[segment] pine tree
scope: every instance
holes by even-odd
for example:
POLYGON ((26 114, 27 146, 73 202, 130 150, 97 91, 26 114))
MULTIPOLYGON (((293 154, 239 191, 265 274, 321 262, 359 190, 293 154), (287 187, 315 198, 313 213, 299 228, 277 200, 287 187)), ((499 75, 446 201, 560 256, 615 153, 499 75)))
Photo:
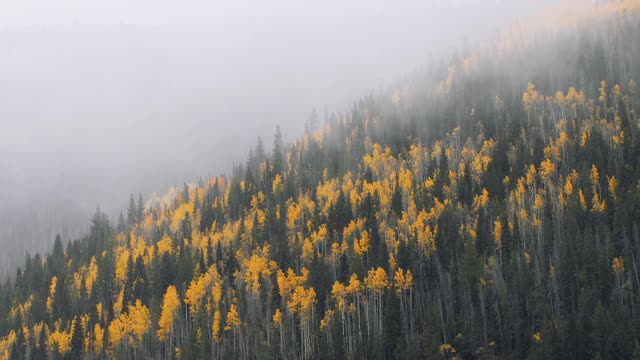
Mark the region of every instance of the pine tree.
POLYGON ((137 212, 135 202, 133 196, 133 194, 131 194, 129 203, 129 207, 127 213, 128 226, 131 227, 137 222, 137 212))

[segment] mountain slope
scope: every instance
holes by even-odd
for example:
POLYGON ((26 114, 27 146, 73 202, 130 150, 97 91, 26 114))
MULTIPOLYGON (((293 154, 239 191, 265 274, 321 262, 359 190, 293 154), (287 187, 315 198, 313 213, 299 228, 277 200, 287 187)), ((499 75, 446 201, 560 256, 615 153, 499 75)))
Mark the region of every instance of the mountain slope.
POLYGON ((360 100, 348 113, 329 116, 321 130, 312 131, 318 119, 308 119, 309 134, 286 147, 278 129, 269 155, 260 141, 251 152, 246 164, 236 167, 231 177, 220 176, 172 193, 146 207, 132 200, 127 216, 114 227, 99 209, 93 217, 90 233, 64 247, 60 238, 49 256, 29 258, 15 279, 0 288, 0 356, 19 358, 438 358, 629 358, 640 355, 639 277, 636 260, 640 254, 640 100, 634 80, 640 75, 640 15, 634 9, 583 26, 537 37, 511 52, 481 50, 412 75, 392 89, 360 100))

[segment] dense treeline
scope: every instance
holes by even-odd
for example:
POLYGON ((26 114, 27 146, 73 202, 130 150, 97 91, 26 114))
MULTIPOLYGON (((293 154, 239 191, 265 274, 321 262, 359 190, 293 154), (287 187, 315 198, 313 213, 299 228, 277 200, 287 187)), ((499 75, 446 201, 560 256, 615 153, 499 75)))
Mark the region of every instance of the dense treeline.
POLYGON ((237 166, 230 177, 219 176, 169 193, 144 207, 142 198, 131 198, 128 211, 113 224, 97 209, 88 235, 65 245, 58 236, 51 255, 29 257, 14 279, 0 286, 0 358, 54 359, 109 358, 499 358, 640 359, 640 276, 637 271, 640 247, 640 98, 634 78, 640 75, 640 17, 631 10, 578 32, 568 31, 491 58, 482 53, 456 60, 449 67, 436 67, 388 93, 373 95, 355 104, 348 113, 328 116, 319 130, 315 113, 307 122, 308 134, 294 144, 284 145, 278 128, 269 153, 260 139, 244 165, 237 166), (557 56, 536 63, 545 53, 557 56))

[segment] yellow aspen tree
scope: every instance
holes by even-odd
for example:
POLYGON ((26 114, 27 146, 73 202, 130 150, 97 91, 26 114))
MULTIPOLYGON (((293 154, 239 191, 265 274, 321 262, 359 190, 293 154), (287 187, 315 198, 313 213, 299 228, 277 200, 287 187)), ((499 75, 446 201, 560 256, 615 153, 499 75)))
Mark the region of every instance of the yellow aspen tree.
POLYGON ((124 290, 125 292, 124 286, 119 293, 115 301, 114 300, 113 308, 114 316, 118 316, 122 313, 124 305, 124 290))
POLYGON ((87 354, 91 353, 92 335, 90 327, 90 314, 84 314, 80 317, 80 321, 82 325, 82 329, 84 330, 83 336, 84 340, 83 342, 84 348, 84 352, 87 354))
POLYGON ((592 164, 592 168, 590 174, 590 178, 594 193, 598 191, 600 184, 600 177, 598 169, 595 164, 592 164))
POLYGON ((599 193, 595 192, 592 201, 592 211, 595 213, 603 213, 605 212, 607 207, 606 202, 606 200, 601 200, 599 193))
POLYGON ((11 330, 4 338, 0 338, 0 360, 9 360, 11 355, 12 348, 17 338, 17 334, 16 334, 15 330, 11 330))
POLYGON ((569 196, 573 193, 574 189, 574 181, 573 183, 574 178, 570 175, 566 177, 566 180, 564 188, 565 193, 569 196))
POLYGON ((49 345, 52 350, 57 346, 57 349, 62 356, 71 350, 71 331, 64 331, 60 329, 61 325, 59 321, 56 324, 56 329, 50 334, 49 341, 49 345))
POLYGON ((538 332, 534 333, 532 337, 535 342, 538 343, 542 343, 542 335, 540 331, 536 331, 538 332))
POLYGON ((128 321, 126 314, 119 317, 114 319, 108 326, 109 344, 109 348, 114 356, 117 350, 121 344, 126 335, 127 319, 128 321))
POLYGON ((582 148, 586 147, 587 144, 589 139, 589 133, 586 131, 584 131, 581 136, 580 144, 582 148))
POLYGON ((220 338, 221 324, 221 312, 217 309, 214 314, 213 329, 213 338, 216 343, 219 342, 220 338))
POLYGON ((93 287, 97 279, 98 275, 98 271, 99 271, 96 259, 94 255, 91 259, 89 266, 87 275, 85 279, 85 286, 87 293, 88 296, 90 297, 92 293, 93 287))
MULTIPOLYGON (((361 290, 361 286, 356 274, 352 274, 352 280, 353 279, 351 289, 353 293, 349 291, 349 288, 345 285, 338 281, 335 282, 332 288, 332 299, 334 300, 336 308, 339 311, 342 325, 344 341, 347 346, 347 352, 351 354, 355 346, 354 341, 354 337, 352 325, 352 320, 353 314, 349 311, 348 298, 351 297, 353 302, 350 304, 352 305, 356 302, 356 298, 360 298, 358 294, 361 290)), ((358 320, 359 318, 359 309, 358 311, 358 320)))
POLYGON ((409 270, 405 271, 401 268, 396 271, 394 275, 396 291, 400 300, 401 313, 403 326, 406 340, 409 340, 413 333, 413 298, 412 294, 414 282, 413 273, 409 270))
POLYGON ((284 356, 285 349, 285 345, 284 322, 283 315, 280 309, 278 308, 275 312, 272 319, 274 327, 278 329, 279 330, 280 338, 279 340, 280 344, 280 354, 284 356))
POLYGON ((606 80, 602 80, 601 82, 601 86, 599 90, 600 91, 600 95, 599 100, 605 104, 605 108, 606 106, 606 102, 608 94, 607 91, 607 84, 606 80))
POLYGON ((212 292, 214 303, 215 308, 219 310, 219 308, 223 293, 223 288, 222 286, 224 282, 224 280, 219 280, 217 281, 216 281, 213 287, 212 292))
POLYGON ((102 303, 97 303, 96 306, 96 311, 97 317, 99 321, 103 321, 103 320, 105 317, 104 311, 102 303))
POLYGON ((358 255, 362 256, 368 252, 370 245, 370 239, 368 231, 364 230, 362 232, 362 237, 360 240, 356 239, 354 241, 354 250, 358 255))
POLYGON ((584 193, 582 189, 580 189, 579 192, 579 199, 581 206, 584 209, 582 210, 587 210, 588 206, 584 193))
POLYGON ((157 334, 160 341, 166 341, 170 336, 172 334, 174 322, 181 304, 179 296, 175 287, 173 286, 169 286, 164 296, 163 301, 161 316, 158 322, 159 330, 158 328, 157 334))
POLYGON ((243 272, 242 277, 245 281, 247 290, 256 298, 260 295, 260 291, 262 287, 262 281, 269 282, 272 275, 278 267, 277 263, 269 260, 269 255, 270 249, 269 245, 265 245, 262 249, 255 251, 249 259, 242 259, 242 268, 243 272))
POLYGON ((164 255, 165 253, 172 254, 173 254, 174 251, 173 246, 173 240, 167 235, 165 235, 161 240, 157 242, 156 247, 157 245, 157 254, 160 255, 164 255))
POLYGON ((46 309, 50 316, 53 316, 53 307, 55 302, 55 298, 57 289, 57 276, 54 275, 51 280, 51 283, 49 289, 49 295, 46 302, 46 309))
POLYGON ((531 164, 528 171, 526 175, 526 181, 528 186, 531 186, 535 184, 535 181, 537 173, 538 173, 536 168, 535 165, 531 164))
POLYGON ((548 181, 555 172, 555 167, 554 163, 550 160, 549 159, 545 159, 540 165, 540 174, 541 178, 545 181, 548 181))
POLYGON ((227 323, 226 321, 225 331, 233 331, 233 348, 235 353, 236 343, 236 335, 238 334, 240 338, 240 348, 243 349, 242 338, 242 327, 241 329, 243 323, 238 312, 236 304, 232 304, 227 314, 227 323))
POLYGON ((475 211, 486 208, 489 202, 490 198, 488 190, 484 187, 481 195, 475 195, 473 202, 473 204, 475 211))
POLYGON ((273 182, 272 187, 272 193, 277 196, 278 195, 283 192, 284 188, 283 180, 281 175, 277 174, 273 182))
POLYGON ((539 211, 543 209, 544 205, 544 199, 541 193, 537 193, 535 196, 533 207, 533 210, 539 211))
POLYGON ((207 284, 203 281, 198 280, 200 279, 193 279, 185 295, 185 302, 189 307, 190 312, 192 317, 195 317, 198 312, 200 308, 201 299, 203 298, 206 293, 205 287, 207 284))
POLYGON ((302 358, 309 358, 313 348, 311 332, 314 308, 317 301, 316 298, 316 291, 312 288, 307 289, 303 286, 297 286, 290 299, 287 304, 292 314, 298 314, 300 321, 301 348, 302 358))
POLYGON ((502 240, 503 224, 500 218, 498 216, 494 222, 494 235, 496 250, 500 250, 502 246, 502 240))
POLYGON ((455 357, 457 353, 454 347, 447 343, 443 343, 445 344, 441 344, 439 348, 441 355, 454 359, 457 357, 455 357))
POLYGON ((620 273, 624 271, 624 259, 621 257, 615 257, 613 260, 612 268, 615 273, 620 273))
POLYGON ((302 257, 303 261, 307 264, 311 262, 315 253, 315 249, 312 242, 309 238, 305 238, 302 248, 302 257))
MULTIPOLYGON (((369 293, 370 303, 373 320, 373 333, 377 336, 382 335, 383 325, 383 299, 384 289, 388 287, 389 283, 388 275, 384 269, 380 267, 376 269, 371 269, 368 271, 368 275, 365 279, 365 283, 369 293)), ((367 327, 369 332, 371 332, 371 325, 368 321, 367 327)))
POLYGON ((623 290, 624 274, 625 266, 623 257, 615 257, 613 260, 612 268, 616 275, 617 280, 618 284, 618 288, 621 304, 624 305, 624 297, 623 290))
POLYGON ((394 253, 390 253, 389 256, 389 264, 392 271, 395 271, 398 267, 397 259, 394 253))
POLYGON ((615 176, 613 176, 608 178, 608 186, 609 192, 613 199, 617 200, 617 194, 618 182, 615 176))
POLYGON ((325 312, 325 317, 321 320, 320 325, 320 330, 325 332, 325 336, 327 337, 329 345, 332 350, 331 350, 333 353, 333 341, 331 328, 335 317, 335 311, 331 309, 327 309, 325 312))
MULTIPOLYGON (((189 307, 192 317, 195 317, 201 307, 202 300, 212 287, 214 283, 214 290, 219 281, 220 276, 215 266, 211 266, 207 272, 192 280, 189 287, 186 292, 185 297, 185 302, 189 307)), ((217 302, 219 304, 219 298, 217 302)), ((221 293, 219 295, 221 298, 221 293)))
POLYGON ((142 343, 151 326, 150 311, 146 306, 142 304, 141 300, 137 299, 134 305, 129 307, 129 312, 128 317, 129 321, 128 324, 132 334, 135 336, 135 342, 132 338, 129 342, 134 343, 139 347, 142 343))
POLYGON ((104 345, 104 329, 99 325, 101 324, 95 324, 94 329, 94 336, 93 347, 96 353, 101 353, 103 349, 104 345))
POLYGON ((128 250, 124 250, 118 257, 116 264, 115 277, 117 282, 121 284, 125 283, 127 280, 127 274, 129 266, 130 258, 130 253, 128 250))

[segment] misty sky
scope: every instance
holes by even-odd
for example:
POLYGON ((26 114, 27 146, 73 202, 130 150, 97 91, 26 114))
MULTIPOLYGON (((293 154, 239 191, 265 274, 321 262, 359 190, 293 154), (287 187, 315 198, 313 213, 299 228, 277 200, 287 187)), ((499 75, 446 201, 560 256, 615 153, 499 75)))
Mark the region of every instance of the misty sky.
POLYGON ((468 44, 489 38, 499 30, 517 22, 551 1, 475 1, 471 0, 413 1, 190 1, 0 0, 0 244, 12 243, 0 258, 0 272, 6 265, 12 249, 46 249, 56 233, 73 234, 85 229, 97 203, 113 217, 126 208, 129 194, 163 192, 169 187, 230 170, 232 163, 243 161, 249 147, 261 135, 270 149, 275 126, 280 124, 286 141, 297 138, 311 109, 341 111, 360 97, 389 84, 416 67, 443 56, 468 44))

